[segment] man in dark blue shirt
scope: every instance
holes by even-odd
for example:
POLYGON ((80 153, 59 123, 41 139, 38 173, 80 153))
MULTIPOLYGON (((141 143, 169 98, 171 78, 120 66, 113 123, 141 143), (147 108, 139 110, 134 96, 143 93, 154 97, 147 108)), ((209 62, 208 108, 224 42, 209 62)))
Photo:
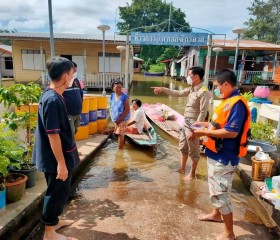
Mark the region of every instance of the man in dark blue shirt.
POLYGON ((65 58, 54 58, 49 61, 46 66, 51 80, 50 85, 43 93, 40 99, 38 109, 38 115, 33 154, 33 162, 36 163, 37 169, 44 172, 47 183, 47 189, 45 194, 41 222, 45 225, 44 240, 72 239, 56 233, 56 230, 61 227, 73 223, 73 221, 67 220, 60 220, 59 218, 68 199, 70 191, 72 171, 79 162, 79 158, 76 144, 71 129, 62 94, 68 86, 71 86, 73 82, 73 66, 72 62, 65 58))
POLYGON ((211 221, 220 222, 224 221, 225 227, 223 233, 216 238, 218 240, 231 240, 235 239, 235 235, 233 231, 233 218, 232 207, 229 194, 231 189, 233 176, 235 169, 239 162, 239 157, 245 156, 247 151, 247 134, 250 124, 250 112, 246 100, 241 96, 236 88, 236 77, 233 71, 228 69, 224 69, 216 74, 213 81, 214 93, 216 96, 223 99, 221 103, 215 110, 212 118, 210 122, 201 122, 193 125, 203 125, 208 130, 199 129, 194 130, 196 137, 205 136, 203 143, 206 148, 205 153, 207 157, 208 176, 208 180, 210 195, 210 200, 214 207, 211 213, 199 216, 199 220, 204 221, 211 221))
POLYGON ((72 86, 70 86, 64 91, 63 95, 65 102, 66 107, 69 118, 71 129, 74 136, 80 124, 80 115, 82 111, 83 93, 80 83, 77 77, 76 78, 77 72, 77 64, 74 62, 72 62, 74 66, 74 80, 72 86))

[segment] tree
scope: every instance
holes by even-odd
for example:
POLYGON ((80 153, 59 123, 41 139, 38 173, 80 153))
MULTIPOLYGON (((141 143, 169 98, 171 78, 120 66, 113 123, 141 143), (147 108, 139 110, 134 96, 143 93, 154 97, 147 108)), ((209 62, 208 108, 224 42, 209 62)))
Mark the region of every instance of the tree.
MULTIPOLYGON (((17 32, 15 29, 11 31, 10 31, 6 29, 1 29, 0 27, 0 33, 8 33, 12 32, 13 33, 17 32)), ((2 40, 1 42, 4 44, 9 45, 11 45, 11 40, 2 40)))
MULTIPOLYGON (((190 32, 191 30, 189 24, 185 21, 186 16, 184 12, 182 12, 180 8, 178 9, 171 5, 165 1, 159 0, 133 0, 130 6, 127 2, 127 7, 119 7, 120 17, 122 21, 118 22, 117 27, 122 34, 133 31, 150 32, 168 32, 168 30, 171 32, 190 32), (169 13, 171 13, 170 16, 170 22, 169 19, 169 13)), ((166 49, 170 48, 169 46, 142 46, 140 56, 146 63, 150 63, 145 65, 156 64, 158 59, 166 49)), ((179 51, 174 52, 174 56, 171 57, 176 57, 179 51)), ((174 47, 170 47, 173 49, 174 51, 174 47)))
POLYGON ((260 0, 254 0, 251 7, 248 7, 249 13, 252 17, 245 23, 250 29, 244 34, 244 38, 256 39, 259 40, 279 44, 280 42, 280 0, 268 0, 264 1, 260 0))
POLYGON ((171 4, 171 14, 170 29, 169 26, 169 21, 170 5, 164 1, 160 0, 132 0, 131 6, 127 3, 127 7, 119 7, 120 17, 122 21, 117 23, 117 26, 121 33, 133 30, 133 29, 144 32, 159 32, 163 31, 167 32, 169 27, 170 32, 177 32, 181 31, 188 32, 190 31, 190 26, 185 20, 186 14, 179 9, 181 8, 177 9, 171 4))

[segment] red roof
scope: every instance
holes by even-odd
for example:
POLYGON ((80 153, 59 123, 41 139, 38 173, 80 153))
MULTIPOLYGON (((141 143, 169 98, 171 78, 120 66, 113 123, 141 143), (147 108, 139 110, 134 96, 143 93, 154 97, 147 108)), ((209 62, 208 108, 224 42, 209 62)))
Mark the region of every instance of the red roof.
POLYGON ((172 58, 173 59, 168 59, 160 61, 160 63, 167 63, 172 61, 174 59, 172 58))

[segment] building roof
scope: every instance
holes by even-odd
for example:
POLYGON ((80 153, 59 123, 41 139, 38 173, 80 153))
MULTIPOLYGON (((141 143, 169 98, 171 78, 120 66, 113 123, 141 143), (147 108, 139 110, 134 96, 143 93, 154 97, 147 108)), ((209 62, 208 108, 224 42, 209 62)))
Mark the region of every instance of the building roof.
MULTIPOLYGON (((242 50, 271 50, 280 51, 280 45, 254 40, 240 40, 239 43, 239 49, 242 50)), ((236 49, 237 44, 237 40, 224 40, 216 39, 214 40, 213 41, 213 45, 216 45, 222 47, 223 49, 230 50, 236 49)))
MULTIPOLYGON (((8 39, 25 40, 32 39, 41 40, 46 39, 46 40, 50 38, 50 34, 49 33, 29 32, 17 32, 15 33, 0 33, 0 39, 8 39)), ((82 34, 62 33, 54 33, 54 39, 61 40, 71 40, 92 41, 102 41, 103 39, 102 34, 98 35, 88 34, 82 34)), ((105 41, 124 42, 126 41, 126 35, 119 35, 115 34, 114 36, 110 36, 105 34, 105 41)))
POLYGON ((3 52, 10 54, 12 54, 12 46, 1 44, 0 47, 0 51, 3 52))
POLYGON ((144 62, 144 60, 140 58, 134 56, 133 59, 134 61, 143 62, 144 62))
POLYGON ((172 61, 174 59, 173 58, 169 59, 161 60, 160 63, 168 63, 172 61))

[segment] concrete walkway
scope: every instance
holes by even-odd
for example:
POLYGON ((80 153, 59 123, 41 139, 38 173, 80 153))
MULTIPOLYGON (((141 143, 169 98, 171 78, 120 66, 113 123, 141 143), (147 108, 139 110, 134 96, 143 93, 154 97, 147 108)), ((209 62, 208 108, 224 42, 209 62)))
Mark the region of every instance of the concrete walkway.
MULTIPOLYGON (((37 181, 35 187, 26 190, 25 196, 18 202, 7 205, 5 210, 0 213, 0 239, 10 239, 14 240, 21 239, 24 235, 32 230, 38 223, 40 218, 43 197, 46 189, 46 185, 44 177, 42 174, 38 174, 37 181)), ((253 181, 251 175, 251 163, 247 159, 243 158, 237 169, 237 172, 245 185, 259 201, 263 207, 259 210, 258 214, 262 220, 265 226, 274 231, 279 233, 280 219, 280 212, 269 202, 261 197, 259 193, 261 185, 265 185, 263 181, 253 181)), ((79 152, 81 153, 81 162, 79 166, 76 170, 73 177, 77 179, 79 175, 83 170, 89 161, 98 151, 108 139, 108 135, 101 135, 97 134, 86 140, 78 141, 77 143, 79 152)), ((277 155, 273 158, 280 156, 277 155)))
MULTIPOLYGON (((46 189, 46 182, 43 174, 38 172, 35 186, 26 190, 25 194, 22 199, 17 202, 13 203, 7 204, 6 209, 0 212, 0 239, 4 239, 6 240, 10 239, 15 240, 19 239, 23 236, 28 232, 29 232, 37 225, 40 218, 43 197, 46 189)), ((83 169, 84 169, 88 162, 98 151, 107 140, 109 136, 105 135, 95 134, 97 135, 90 136, 90 138, 86 140, 77 141, 78 150, 82 155, 80 157, 81 161, 78 167, 73 174, 73 179, 75 183, 75 180, 83 169)))
MULTIPOLYGON (((275 208, 273 204, 262 196, 263 193, 260 187, 266 184, 264 181, 254 181, 252 178, 252 168, 251 161, 247 158, 242 158, 238 166, 236 171, 245 186, 256 198, 263 207, 258 214, 266 226, 278 234, 280 240, 280 211, 275 208)), ((279 174, 278 165, 280 158, 280 152, 273 152, 275 153, 270 153, 270 157, 275 160, 272 171, 272 176, 279 174)))

